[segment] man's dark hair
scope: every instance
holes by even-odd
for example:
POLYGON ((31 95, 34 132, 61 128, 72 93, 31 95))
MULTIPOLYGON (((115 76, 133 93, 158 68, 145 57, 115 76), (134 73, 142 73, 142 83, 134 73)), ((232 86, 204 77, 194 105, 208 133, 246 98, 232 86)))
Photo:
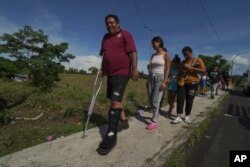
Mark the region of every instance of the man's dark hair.
POLYGON ((117 23, 121 23, 119 21, 119 17, 116 15, 112 14, 108 14, 105 18, 105 22, 110 18, 114 18, 114 19, 117 23))
POLYGON ((153 38, 151 42, 158 42, 160 47, 163 48, 164 44, 164 43, 161 37, 157 36, 153 38))
POLYGON ((192 48, 190 46, 186 46, 182 49, 182 53, 183 53, 187 51, 191 53, 192 53, 192 48))

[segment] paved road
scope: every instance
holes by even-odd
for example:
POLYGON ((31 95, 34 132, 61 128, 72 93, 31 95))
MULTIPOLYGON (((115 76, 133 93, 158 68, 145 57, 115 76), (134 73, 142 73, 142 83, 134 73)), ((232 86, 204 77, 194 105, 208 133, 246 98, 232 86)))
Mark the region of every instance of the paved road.
POLYGON ((214 122, 211 124, 200 142, 192 148, 188 154, 185 160, 185 167, 229 167, 229 150, 250 150, 250 97, 246 97, 243 92, 242 88, 234 88, 234 89, 229 98, 228 102, 225 106, 223 112, 221 112, 214 122))

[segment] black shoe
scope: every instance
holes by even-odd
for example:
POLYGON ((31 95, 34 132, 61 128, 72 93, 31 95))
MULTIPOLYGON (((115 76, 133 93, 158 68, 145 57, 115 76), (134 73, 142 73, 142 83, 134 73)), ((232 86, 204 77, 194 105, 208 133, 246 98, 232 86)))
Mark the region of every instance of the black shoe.
POLYGON ((115 147, 117 140, 117 136, 118 135, 114 134, 110 136, 109 137, 109 133, 113 133, 114 132, 110 132, 108 133, 107 133, 105 137, 99 145, 99 149, 98 147, 97 152, 101 155, 106 155, 115 147))
POLYGON ((218 93, 214 94, 217 95, 218 95, 218 93))
POLYGON ((211 96, 211 99, 214 99, 214 96, 211 96))
POLYGON ((120 120, 118 126, 118 132, 122 132, 120 131, 125 130, 129 128, 129 124, 127 119, 123 120, 120 120))
POLYGON ((98 148, 97 151, 100 155, 106 155, 115 147, 117 140, 117 129, 119 121, 121 111, 123 110, 120 108, 112 109, 112 107, 109 111, 108 122, 108 128, 107 133, 101 143, 100 143, 98 148))

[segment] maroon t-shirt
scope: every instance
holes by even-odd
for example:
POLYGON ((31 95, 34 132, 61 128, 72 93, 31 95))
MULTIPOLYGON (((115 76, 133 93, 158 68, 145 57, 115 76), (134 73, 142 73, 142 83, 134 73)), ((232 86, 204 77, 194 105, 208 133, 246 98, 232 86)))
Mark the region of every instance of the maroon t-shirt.
POLYGON ((103 69, 105 73, 109 76, 120 75, 130 75, 130 68, 131 64, 130 57, 129 53, 137 50, 132 36, 129 32, 124 30, 120 30, 118 33, 114 34, 105 34, 103 38, 101 48, 100 55, 103 56, 103 69))

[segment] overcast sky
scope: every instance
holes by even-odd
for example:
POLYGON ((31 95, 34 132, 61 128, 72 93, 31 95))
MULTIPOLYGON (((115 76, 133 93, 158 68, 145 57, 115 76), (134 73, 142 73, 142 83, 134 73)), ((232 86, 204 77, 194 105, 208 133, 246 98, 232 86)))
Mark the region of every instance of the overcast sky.
POLYGON ((104 17, 110 13, 116 14, 120 17, 121 27, 131 32, 134 37, 138 51, 139 61, 139 69, 146 71, 146 64, 148 63, 150 52, 150 42, 152 36, 158 35, 164 39, 165 45, 171 56, 178 53, 182 58, 181 50, 184 46, 188 45, 192 47, 195 55, 203 54, 208 55, 223 54, 229 61, 235 55, 239 53, 249 51, 249 53, 241 55, 235 59, 235 73, 241 73, 249 67, 250 59, 250 0, 176 0, 172 1, 168 0, 93 0, 89 1, 75 0, 0 0, 0 34, 14 32, 26 25, 30 25, 36 29, 43 29, 49 36, 49 40, 55 43, 59 43, 64 41, 70 43, 68 52, 75 55, 76 59, 71 62, 70 66, 75 68, 87 70, 90 66, 97 66, 100 59, 98 56, 101 40, 106 30, 104 22, 104 17), (151 37, 150 28, 153 32, 151 37), (146 30, 145 26, 149 27, 146 30))

